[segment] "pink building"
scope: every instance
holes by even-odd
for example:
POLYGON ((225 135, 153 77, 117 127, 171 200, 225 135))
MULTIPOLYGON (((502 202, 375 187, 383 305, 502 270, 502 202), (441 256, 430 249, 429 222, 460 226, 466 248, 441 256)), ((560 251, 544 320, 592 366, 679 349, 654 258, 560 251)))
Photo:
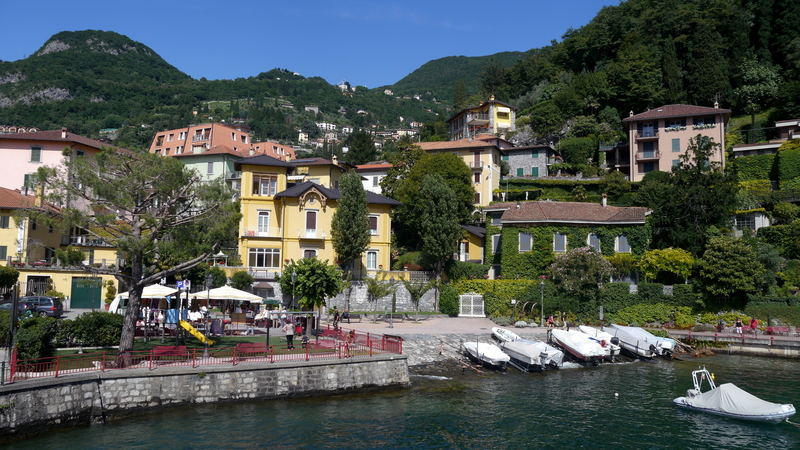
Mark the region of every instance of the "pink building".
POLYGON ((148 151, 161 156, 173 156, 188 153, 202 153, 214 147, 223 146, 236 152, 250 149, 249 131, 244 127, 221 123, 208 123, 206 124, 196 125, 185 128, 157 132, 148 151))
POLYGON ((38 168, 44 166, 56 166, 61 164, 65 147, 71 149, 74 155, 93 154, 98 153, 104 144, 99 141, 91 139, 69 132, 65 127, 59 130, 6 134, 0 134, 0 153, 3 163, 0 167, 0 186, 9 189, 19 189, 24 192, 30 177, 37 172, 38 168))
POLYGON ((646 173, 653 171, 668 171, 680 162, 680 157, 686 153, 690 139, 696 137, 698 134, 712 138, 715 143, 721 144, 717 153, 710 159, 725 165, 724 147, 725 143, 725 128, 731 113, 729 109, 720 109, 716 103, 714 107, 706 107, 690 105, 666 105, 635 115, 631 112, 629 117, 622 120, 628 126, 630 165, 626 167, 617 167, 617 169, 629 175, 630 181, 640 181, 646 173))

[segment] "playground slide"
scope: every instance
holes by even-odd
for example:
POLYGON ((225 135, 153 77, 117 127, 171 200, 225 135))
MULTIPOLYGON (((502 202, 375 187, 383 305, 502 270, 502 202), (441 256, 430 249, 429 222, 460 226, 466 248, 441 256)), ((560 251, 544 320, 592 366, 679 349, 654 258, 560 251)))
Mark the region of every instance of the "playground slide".
MULTIPOLYGON (((184 320, 180 320, 179 324, 191 334, 196 338, 205 344, 206 337, 196 329, 188 322, 184 320)), ((208 345, 214 345, 215 342, 209 338, 208 345)))

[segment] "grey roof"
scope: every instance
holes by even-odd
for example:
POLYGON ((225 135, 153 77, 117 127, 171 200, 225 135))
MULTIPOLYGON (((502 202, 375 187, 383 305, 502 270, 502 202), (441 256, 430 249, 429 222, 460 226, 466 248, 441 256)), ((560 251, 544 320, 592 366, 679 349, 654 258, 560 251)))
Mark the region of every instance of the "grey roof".
MULTIPOLYGON (((280 192, 275 195, 276 198, 279 197, 298 198, 304 193, 313 187, 320 191, 326 198, 336 200, 341 198, 339 189, 330 189, 318 184, 308 181, 306 181, 280 192)), ((368 204, 384 204, 394 206, 400 205, 402 203, 395 200, 366 190, 368 204)))
POLYGON ((239 171, 242 165, 255 165, 266 166, 281 167, 293 169, 295 166, 286 162, 280 160, 267 155, 259 155, 255 156, 243 158, 234 162, 234 169, 239 171))

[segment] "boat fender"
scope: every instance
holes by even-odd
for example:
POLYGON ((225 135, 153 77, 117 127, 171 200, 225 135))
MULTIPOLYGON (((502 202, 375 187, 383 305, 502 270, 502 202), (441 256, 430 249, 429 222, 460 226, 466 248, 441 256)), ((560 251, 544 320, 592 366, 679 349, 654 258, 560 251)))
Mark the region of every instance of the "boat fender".
POLYGON ((607 343, 606 340, 600 340, 600 345, 602 348, 606 348, 607 347, 607 343))
POLYGON ((613 345, 619 345, 620 340, 619 339, 619 338, 615 336, 610 339, 612 340, 610 340, 613 345))

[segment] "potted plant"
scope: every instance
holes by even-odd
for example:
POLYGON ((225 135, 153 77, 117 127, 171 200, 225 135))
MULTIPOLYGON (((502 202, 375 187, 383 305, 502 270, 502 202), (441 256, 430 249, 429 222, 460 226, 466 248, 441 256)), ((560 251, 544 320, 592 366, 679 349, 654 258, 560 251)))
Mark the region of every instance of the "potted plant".
POLYGON ((105 305, 105 310, 108 311, 110 307, 110 305, 113 301, 116 295, 117 290, 112 280, 107 280, 106 282, 105 305))

